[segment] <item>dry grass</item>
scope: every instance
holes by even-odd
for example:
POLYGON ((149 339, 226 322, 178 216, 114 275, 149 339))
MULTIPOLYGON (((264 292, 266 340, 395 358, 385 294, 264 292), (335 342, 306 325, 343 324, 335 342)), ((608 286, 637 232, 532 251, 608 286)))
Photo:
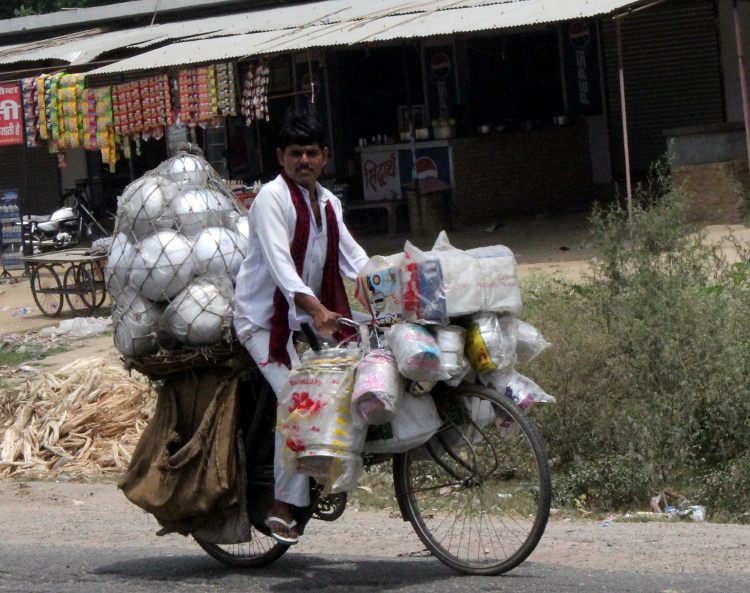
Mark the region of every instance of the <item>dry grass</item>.
POLYGON ((155 407, 156 396, 146 380, 132 377, 123 369, 109 364, 102 358, 80 359, 62 368, 55 374, 43 374, 40 378, 4 395, 0 400, 0 477, 54 479, 63 472, 74 479, 89 479, 124 471, 131 458, 133 450, 155 407))

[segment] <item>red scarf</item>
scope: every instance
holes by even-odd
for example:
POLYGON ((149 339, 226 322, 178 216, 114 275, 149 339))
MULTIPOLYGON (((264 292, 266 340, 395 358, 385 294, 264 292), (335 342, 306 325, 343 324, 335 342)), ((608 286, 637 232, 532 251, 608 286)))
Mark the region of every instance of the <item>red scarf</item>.
MULTIPOLYGON (((338 223, 333 206, 328 200, 325 209, 327 232, 327 249, 324 267, 320 302, 326 308, 344 317, 351 318, 351 312, 346 293, 339 269, 339 232, 338 223)), ((288 319, 289 304, 284 294, 277 287, 273 298, 274 311, 271 321, 269 352, 269 362, 281 363, 291 369, 291 362, 287 347, 291 332, 288 319)), ((290 248, 290 252, 298 275, 302 275, 310 231, 311 218, 309 209, 298 185, 283 172, 281 174, 288 186, 297 217, 294 236, 290 248)), ((333 335, 337 341, 353 336, 355 331, 345 326, 342 331, 333 335)))

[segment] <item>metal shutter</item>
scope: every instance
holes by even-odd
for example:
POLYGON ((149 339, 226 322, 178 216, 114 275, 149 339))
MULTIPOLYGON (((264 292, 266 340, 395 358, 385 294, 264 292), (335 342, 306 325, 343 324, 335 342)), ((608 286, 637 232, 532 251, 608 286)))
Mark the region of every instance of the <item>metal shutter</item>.
POLYGON ((23 215, 34 214, 49 214, 60 207, 60 180, 56 155, 49 153, 46 146, 26 149, 28 180, 28 195, 25 194, 26 186, 24 178, 23 153, 24 149, 23 145, 0 147, 0 189, 19 189, 21 193, 21 206, 23 215))
MULTIPOLYGON (((666 154, 665 129, 725 121, 716 9, 713 0, 674 0, 625 17, 621 22, 629 137, 632 169, 636 173, 646 172, 650 164, 666 154)), ((603 19, 602 32, 605 51, 606 78, 614 173, 621 180, 624 176, 624 156, 615 24, 612 19, 603 19)))

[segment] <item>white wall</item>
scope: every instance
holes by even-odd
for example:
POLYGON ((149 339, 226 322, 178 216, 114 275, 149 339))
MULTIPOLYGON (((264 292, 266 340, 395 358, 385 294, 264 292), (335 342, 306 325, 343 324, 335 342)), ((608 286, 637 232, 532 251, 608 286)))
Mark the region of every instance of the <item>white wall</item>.
MULTIPOLYGON (((740 122, 744 120, 738 61, 733 4, 732 0, 719 0, 719 24, 722 58, 722 65, 725 89, 725 104, 728 122, 740 122)), ((743 35, 743 41, 747 79, 750 86, 750 33, 750 2, 739 0, 739 11, 743 35)))

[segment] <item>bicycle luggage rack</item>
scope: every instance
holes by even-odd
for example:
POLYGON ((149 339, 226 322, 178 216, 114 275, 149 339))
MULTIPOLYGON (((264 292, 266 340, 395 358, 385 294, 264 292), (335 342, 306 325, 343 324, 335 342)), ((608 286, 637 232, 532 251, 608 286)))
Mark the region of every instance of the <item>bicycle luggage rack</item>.
POLYGON ((99 248, 72 248, 65 250, 26 256, 22 259, 28 267, 32 295, 41 312, 47 317, 56 317, 61 314, 64 300, 68 302, 70 309, 78 316, 90 315, 105 302, 107 292, 104 279, 103 268, 107 258, 107 252, 99 248), (63 281, 54 268, 64 267, 63 281))

